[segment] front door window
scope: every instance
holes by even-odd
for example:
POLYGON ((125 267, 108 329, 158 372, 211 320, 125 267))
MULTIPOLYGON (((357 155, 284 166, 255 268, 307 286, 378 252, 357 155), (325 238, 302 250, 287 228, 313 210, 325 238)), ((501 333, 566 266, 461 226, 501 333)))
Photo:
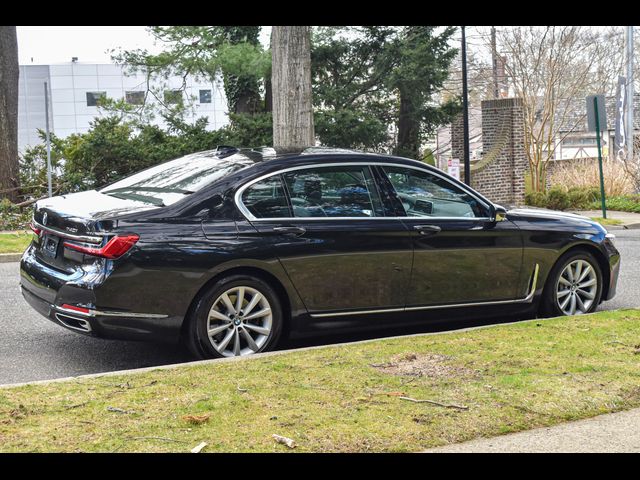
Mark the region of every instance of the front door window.
POLYGON ((397 196, 403 207, 405 216, 414 217, 463 218, 488 217, 488 212, 476 199, 459 187, 443 178, 424 171, 399 167, 383 167, 384 172, 394 188, 397 196))

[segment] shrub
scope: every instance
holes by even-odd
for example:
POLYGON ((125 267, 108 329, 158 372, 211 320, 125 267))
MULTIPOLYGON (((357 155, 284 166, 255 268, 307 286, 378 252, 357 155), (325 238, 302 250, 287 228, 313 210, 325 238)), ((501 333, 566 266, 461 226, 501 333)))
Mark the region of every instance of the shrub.
POLYGON ((532 191, 525 194, 525 204, 531 206, 542 208, 546 208, 547 202, 547 197, 545 193, 541 192, 532 191))
POLYGON ((592 203, 600 200, 600 192, 598 188, 592 187, 587 188, 581 187, 575 187, 569 189, 567 193, 569 205, 569 208, 576 209, 589 209, 592 203))
POLYGON ((28 229, 28 225, 31 219, 32 210, 28 208, 22 208, 18 207, 5 198, 5 199, 0 200, 0 230, 23 230, 28 229))
POLYGON ((560 187, 553 187, 546 193, 547 201, 547 208, 555 210, 565 210, 571 207, 568 193, 564 188, 560 187))
MULTIPOLYGON (((622 211, 636 213, 640 213, 640 195, 636 194, 629 195, 610 197, 606 197, 606 204, 608 209, 616 211, 622 211)), ((592 203, 591 208, 598 209, 600 208, 600 200, 592 203)))

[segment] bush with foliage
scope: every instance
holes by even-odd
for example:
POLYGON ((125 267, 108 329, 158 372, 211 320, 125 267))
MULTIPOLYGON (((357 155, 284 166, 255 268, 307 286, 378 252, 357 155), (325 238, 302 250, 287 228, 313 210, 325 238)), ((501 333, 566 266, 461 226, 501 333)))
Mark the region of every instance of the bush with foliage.
MULTIPOLYGON (((234 123, 215 131, 207 130, 207 118, 201 118, 192 124, 186 123, 179 117, 165 117, 168 127, 164 129, 155 125, 142 125, 117 115, 112 115, 94 119, 88 132, 81 134, 74 134, 62 140, 52 135, 52 182, 54 195, 101 187, 133 173, 165 161, 194 152, 213 149, 220 145, 231 145, 241 147, 256 147, 270 145, 272 141, 271 113, 255 114, 231 114, 234 123)), ((47 195, 46 149, 43 143, 26 149, 21 158, 21 182, 24 187, 22 193, 25 199, 36 199, 47 195)))
POLYGON ((600 192, 598 188, 592 187, 584 187, 567 189, 561 186, 554 186, 546 192, 534 192, 536 191, 527 192, 525 196, 525 203, 530 206, 555 210, 566 210, 571 209, 578 210, 594 208, 593 205, 600 200, 600 192))
POLYGON ((0 231, 24 230, 28 228, 29 223, 31 219, 31 210, 27 208, 21 208, 13 204, 8 199, 4 199, 0 200, 0 231))
MULTIPOLYGON (((640 213, 640 194, 630 194, 630 195, 607 197, 606 202, 607 209, 617 211, 621 211, 635 213, 640 213)), ((590 207, 594 209, 599 209, 601 206, 600 201, 592 203, 590 207)))

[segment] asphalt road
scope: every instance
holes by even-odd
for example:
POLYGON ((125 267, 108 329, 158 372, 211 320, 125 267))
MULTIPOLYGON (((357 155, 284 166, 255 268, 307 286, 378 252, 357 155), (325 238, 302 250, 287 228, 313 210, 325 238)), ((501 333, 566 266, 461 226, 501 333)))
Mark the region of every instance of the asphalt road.
MULTIPOLYGON (((193 360, 181 346, 136 342, 113 341, 93 338, 74 333, 56 325, 42 317, 30 308, 22 298, 18 286, 18 263, 0 263, 0 310, 3 314, 0 318, 0 384, 14 383, 169 364, 193 360)), ((612 301, 602 304, 599 308, 605 310, 640 306, 640 230, 620 230, 615 232, 617 237, 616 244, 622 255, 622 263, 617 296, 612 301)), ((372 333, 342 335, 308 340, 285 341, 280 348, 293 348, 313 345, 337 343, 377 337, 447 330, 481 324, 500 323, 513 319, 496 318, 479 322, 470 321, 388 330, 372 333)))

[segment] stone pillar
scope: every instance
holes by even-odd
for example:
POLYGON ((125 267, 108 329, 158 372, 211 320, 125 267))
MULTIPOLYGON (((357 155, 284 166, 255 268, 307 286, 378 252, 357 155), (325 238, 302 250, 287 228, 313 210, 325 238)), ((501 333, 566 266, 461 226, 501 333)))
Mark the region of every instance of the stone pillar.
POLYGON ((503 99, 487 100, 482 102, 482 130, 483 152, 482 159, 472 166, 471 179, 472 187, 496 203, 506 205, 519 205, 524 204, 524 176, 528 169, 528 165, 524 147, 524 112, 522 98, 505 98, 503 99))
POLYGON ((456 158, 460 160, 461 166, 464 162, 464 133, 463 118, 462 114, 457 114, 453 119, 451 125, 451 158, 456 158))

